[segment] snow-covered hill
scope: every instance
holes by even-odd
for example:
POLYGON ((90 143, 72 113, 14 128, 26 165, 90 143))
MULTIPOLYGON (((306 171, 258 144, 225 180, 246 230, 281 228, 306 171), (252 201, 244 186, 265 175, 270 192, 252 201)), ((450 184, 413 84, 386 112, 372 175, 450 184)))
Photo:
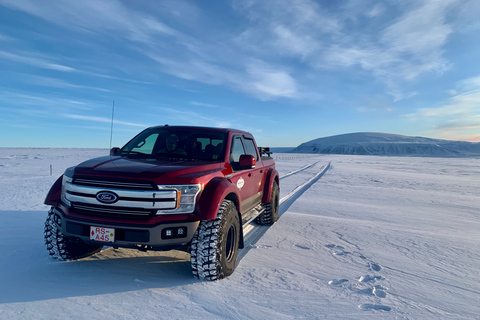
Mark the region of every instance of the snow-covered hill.
POLYGON ((433 139, 421 137, 415 137, 392 134, 380 133, 351 133, 316 139, 306 142, 296 148, 291 152, 298 153, 337 154, 364 155, 430 156, 437 157, 473 157, 480 156, 480 143, 433 139))

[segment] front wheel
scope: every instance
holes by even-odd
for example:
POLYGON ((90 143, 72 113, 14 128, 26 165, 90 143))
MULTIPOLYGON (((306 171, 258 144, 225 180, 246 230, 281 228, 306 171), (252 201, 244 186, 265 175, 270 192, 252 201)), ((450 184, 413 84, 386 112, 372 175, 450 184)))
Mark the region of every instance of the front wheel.
POLYGON ((201 221, 191 242, 191 263, 193 275, 198 278, 208 280, 217 280, 222 279, 232 274, 236 265, 240 235, 240 221, 236 207, 232 201, 228 200, 224 200, 221 205, 215 220, 201 221))
POLYGON ((45 224, 44 233, 44 239, 49 255, 58 260, 62 261, 75 260, 92 255, 100 251, 103 246, 101 245, 90 244, 76 238, 65 236, 58 227, 55 221, 55 214, 52 208, 48 214, 45 224))

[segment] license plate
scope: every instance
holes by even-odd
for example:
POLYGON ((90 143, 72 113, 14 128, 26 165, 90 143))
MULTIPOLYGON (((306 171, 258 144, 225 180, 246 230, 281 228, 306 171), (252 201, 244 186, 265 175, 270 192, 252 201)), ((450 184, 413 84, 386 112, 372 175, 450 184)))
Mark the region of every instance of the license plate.
POLYGON ((92 226, 90 228, 90 240, 92 240, 102 242, 114 242, 115 240, 115 229, 113 228, 108 228, 92 226))

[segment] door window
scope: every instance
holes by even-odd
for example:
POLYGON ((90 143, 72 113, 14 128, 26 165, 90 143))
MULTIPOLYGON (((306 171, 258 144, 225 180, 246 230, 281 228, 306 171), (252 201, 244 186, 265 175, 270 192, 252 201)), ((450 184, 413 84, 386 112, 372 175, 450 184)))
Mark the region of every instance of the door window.
POLYGON ((230 161, 233 162, 239 162, 240 156, 246 153, 243 145, 241 137, 234 137, 233 143, 232 144, 230 161))
POLYGON ((257 150, 254 143, 253 139, 247 138, 248 137, 244 137, 244 141, 245 145, 246 154, 251 155, 258 161, 258 157, 257 150))

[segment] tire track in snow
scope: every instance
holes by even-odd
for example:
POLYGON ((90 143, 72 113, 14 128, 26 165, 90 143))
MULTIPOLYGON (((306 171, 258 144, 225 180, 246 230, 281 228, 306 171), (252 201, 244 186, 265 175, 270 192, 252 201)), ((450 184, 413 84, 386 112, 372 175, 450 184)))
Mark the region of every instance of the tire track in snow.
POLYGON ((316 162, 312 164, 307 165, 295 171, 289 173, 281 177, 280 176, 280 181, 281 180, 290 176, 298 173, 303 171, 316 165, 319 161, 316 162))
POLYGON ((291 192, 287 195, 280 199, 279 212, 279 219, 299 197, 315 183, 330 169, 330 161, 327 165, 323 166, 321 170, 313 177, 301 185, 296 188, 291 192))
MULTIPOLYGON (((279 210, 278 215, 279 219, 301 195, 306 191, 324 175, 330 168, 330 161, 327 165, 323 166, 321 170, 317 174, 307 181, 293 190, 292 192, 280 199, 279 210)), ((237 264, 260 239, 265 233, 269 228, 271 226, 264 226, 253 223, 244 228, 244 248, 239 250, 237 258, 237 264)), ((298 172, 306 169, 316 164, 315 163, 296 171, 298 172)), ((297 173, 294 172, 290 174, 297 173)))

